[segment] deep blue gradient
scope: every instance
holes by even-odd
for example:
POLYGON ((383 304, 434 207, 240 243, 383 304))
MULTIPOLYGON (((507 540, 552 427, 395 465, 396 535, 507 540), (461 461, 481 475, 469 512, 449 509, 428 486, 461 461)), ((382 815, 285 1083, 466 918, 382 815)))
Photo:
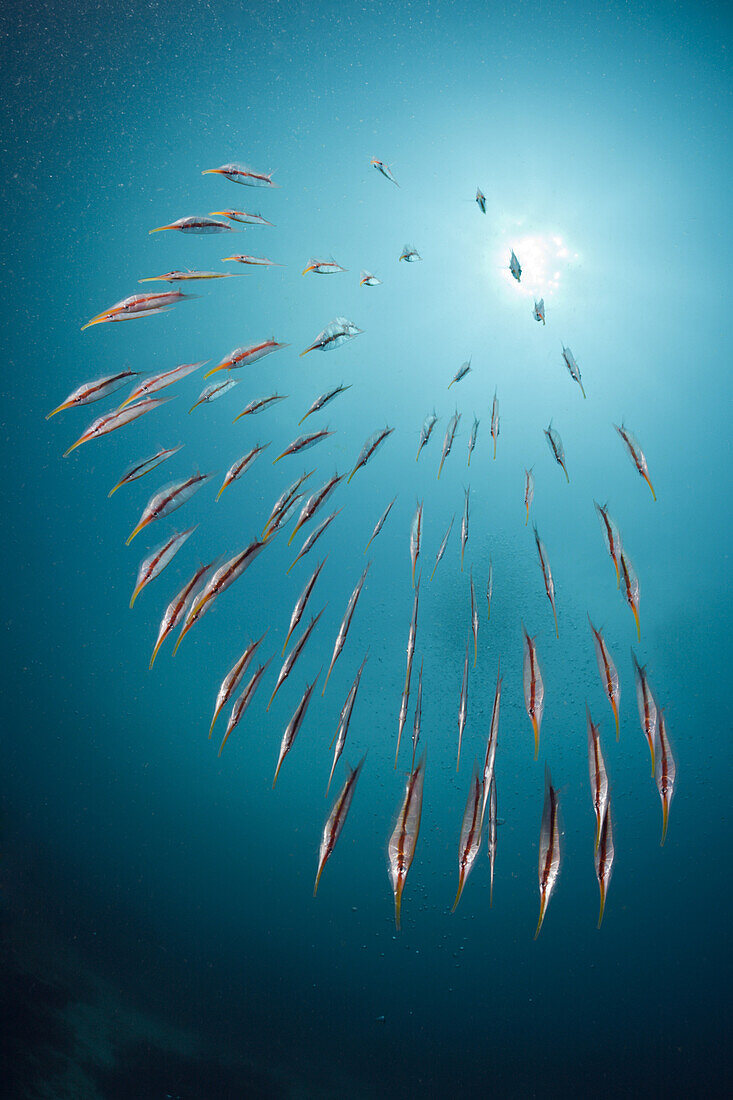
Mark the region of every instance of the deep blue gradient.
POLYGON ((473 3, 87 4, 72 5, 26 5, 1 17, 5 248, 3 256, 5 498, 3 900, 14 1096, 132 1097, 643 1096, 721 1095, 727 1058, 730 782, 730 491, 730 20, 718 4, 473 3), (353 387, 308 424, 337 433, 305 457, 313 486, 351 467, 366 436, 387 423, 396 430, 373 461, 331 499, 343 511, 312 556, 285 575, 299 542, 281 533, 173 655, 171 639, 147 671, 162 609, 200 562, 237 551, 259 533, 275 497, 305 466, 296 458, 272 465, 314 397, 340 381, 353 387), (241 372, 241 384, 219 402, 186 414, 202 387, 200 372, 175 387, 176 399, 123 431, 60 456, 109 402, 43 419, 79 382, 129 366, 144 373, 211 358, 272 335, 291 346, 241 372), (411 606, 409 529, 417 498, 424 500, 423 576, 415 672, 424 658, 423 740, 428 753, 422 831, 396 934, 385 851, 410 755, 393 764, 411 606), (492 910, 485 846, 454 915, 459 833, 473 759, 483 755, 499 658, 504 678, 497 771, 500 830, 492 910), (79 331, 89 317, 138 289, 137 279, 180 267, 230 269, 219 260, 240 250, 286 265, 192 288, 200 296, 163 316, 79 331), (312 900, 335 722, 365 649, 370 648, 344 759, 368 754, 348 823, 312 900), (617 854, 604 925, 599 933, 585 726, 585 700, 600 723, 612 788, 617 854), (277 655, 254 705, 219 759, 206 735, 219 682, 249 640, 269 628, 263 653, 277 655), (661 809, 633 697, 632 644, 664 706, 679 769, 667 843, 660 849, 661 809), (546 760, 560 791, 564 827, 562 872, 537 943, 537 850, 546 760), (312 568, 329 554, 306 616, 328 607, 292 676, 265 714, 292 606, 312 568), (607 500, 641 580, 641 645, 619 591, 592 506, 607 500), (181 512, 123 545, 153 490, 198 468, 218 474, 181 512), (147 232, 173 219, 228 207, 260 211, 276 226, 199 238, 147 232), (322 699, 320 687, 373 524, 396 492, 343 653, 322 699), (547 691, 539 762, 522 698, 522 620, 536 637, 547 691), (473 569, 482 617, 461 769, 455 770, 458 705, 473 569), (201 524, 169 569, 127 609, 139 561, 173 529, 201 524), (600 686, 586 613, 603 629, 621 676, 621 741, 600 686), (558 641, 523 506, 525 466, 537 477, 532 515, 548 551, 557 590, 558 641), (271 790, 280 737, 305 685, 324 666, 303 730, 271 790), (233 159, 273 173, 279 189, 254 191, 200 172, 233 159), (353 319, 364 334, 332 354, 297 355, 337 315, 353 319), (129 464, 181 441, 186 447, 163 469, 106 499, 129 464), (623 419, 643 443, 658 498, 656 505, 611 427, 623 419), (216 487, 234 458, 271 439, 271 448, 216 504, 216 487), (552 460, 542 433, 551 417, 565 444, 570 485, 552 460), (231 422, 248 401, 278 390, 289 398, 257 418, 231 422), (333 254, 347 274, 300 277, 309 257, 333 254), (436 480, 444 429, 455 408, 463 414, 453 451, 436 480), (459 526, 466 486, 472 510, 465 572, 460 573, 459 526), (570 344, 582 370, 586 402, 561 363, 562 342, 570 344), (419 425, 434 407, 441 420, 416 466, 419 425), (496 460, 491 461, 490 406, 496 388, 502 416, 496 460), (454 512, 452 541, 431 584, 434 553, 454 512), (369 167, 373 155, 393 166, 399 190, 369 167), (465 461, 473 413, 481 422, 470 471, 465 461), (505 269, 513 246, 525 268, 520 286, 505 269), (533 291, 546 299, 547 327, 532 320, 533 291), (484 612, 489 557, 495 570, 491 621, 484 612), (473 371, 448 393, 448 381, 470 355, 473 371), (420 250, 422 263, 397 263, 405 242, 420 250), (377 288, 358 287, 362 267, 383 279, 377 288), (488 197, 485 217, 472 200, 478 185, 488 197))

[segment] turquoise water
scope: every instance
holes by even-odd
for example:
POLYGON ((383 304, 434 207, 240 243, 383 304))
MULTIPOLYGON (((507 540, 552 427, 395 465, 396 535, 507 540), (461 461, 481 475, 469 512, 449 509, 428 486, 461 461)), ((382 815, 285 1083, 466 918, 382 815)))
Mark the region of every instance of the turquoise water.
POLYGON ((3 17, 3 74, 6 544, 2 903, 12 1097, 478 1096, 722 1094, 725 1069, 729 729, 727 668, 729 391, 730 155, 730 19, 710 5, 546 5, 178 5, 10 10, 3 17), (259 533, 276 497, 305 467, 296 457, 272 465, 315 396, 341 382, 353 387, 306 424, 336 432, 303 458, 315 484, 351 469, 365 438, 387 423, 395 434, 324 510, 344 509, 311 555, 286 575, 300 540, 279 535, 173 655, 170 639, 147 670, 163 609, 200 562, 235 553, 259 533), (200 370, 175 387, 176 399, 117 433, 60 456, 109 402, 43 419, 79 382, 126 368, 153 373, 273 336, 291 346, 244 370, 232 393, 187 415, 203 384, 200 370), (485 843, 454 915, 459 833, 474 759, 482 761, 499 659, 504 679, 496 773, 500 821, 492 909, 485 843), (79 331, 89 317, 139 289, 136 280, 185 266, 220 271, 233 251, 269 257, 283 266, 193 288, 199 297, 162 316, 79 331), (418 669, 423 659, 426 772, 422 828, 397 934, 385 850, 404 788, 418 669), (333 797, 351 763, 368 754, 344 831, 312 900, 333 734, 349 685, 370 649, 333 797), (665 710, 679 773, 666 844, 660 849, 661 808, 637 714, 630 649, 633 645, 665 710), (258 696, 223 753, 206 736, 220 680, 250 640, 268 629, 263 655, 277 654, 258 696), (600 726, 611 784, 617 858, 600 932, 586 744, 585 701, 600 726), (537 942, 537 863, 545 761, 559 790, 564 829, 561 873, 537 942), (411 702, 399 769, 393 768, 411 603, 409 533, 417 499, 424 501, 421 599, 411 702), (291 609, 312 569, 329 554, 303 622, 327 605, 317 630, 267 714, 291 609), (608 501, 641 581, 641 644, 594 516, 593 500, 608 501), (182 509, 124 545, 152 492, 199 469, 218 476, 182 509), (276 226, 198 238, 148 229, 226 207, 259 211, 276 226), (522 697, 522 620, 536 637, 547 693, 538 762, 522 697), (321 698, 321 682, 375 522, 395 494, 342 655, 321 698), (472 566, 481 615, 478 664, 471 669, 461 771, 454 764, 472 566), (169 532, 200 524, 169 569, 128 607, 139 563, 169 532), (587 613, 603 630, 621 678, 621 740, 599 682, 587 613), (556 580, 558 640, 524 509, 524 467, 537 479, 532 512, 556 580), (279 741, 304 687, 324 667, 304 725, 272 791, 279 741), (232 159, 273 174, 279 188, 254 191, 201 172, 232 159), (335 316, 351 318, 364 333, 330 354, 298 355, 335 316), (106 498, 128 465, 178 442, 186 445, 164 468, 106 498), (643 443, 658 501, 633 469, 612 426, 623 419, 643 443), (213 497, 232 460, 270 439, 271 447, 216 504, 213 497), (553 461, 542 432, 551 418, 564 440, 570 484, 553 461), (231 422, 248 401, 278 391, 288 398, 257 418, 231 422), (436 480, 444 431, 454 409, 463 413, 453 450, 436 480), (300 276, 310 257, 333 255, 347 273, 300 276), (468 486, 472 512, 464 573, 460 569, 460 518, 468 486), (588 396, 586 401, 562 364, 562 343, 573 348, 588 396), (420 424, 434 407, 441 420, 416 465, 420 424), (495 462, 488 428, 495 389, 502 418, 495 462), (457 522, 433 582, 433 558, 453 513, 457 522), (369 166, 373 156, 392 166, 399 190, 369 166), (473 415, 481 420, 470 471, 465 460, 473 415), (512 247, 525 269, 518 285, 507 270, 512 247), (494 582, 490 622, 483 597, 491 558, 494 582), (448 392, 448 381, 470 356, 473 371, 448 392), (422 262, 398 263, 405 242, 418 248, 422 262), (374 271, 382 285, 359 287, 360 270, 374 271), (543 295, 547 326, 531 317, 543 295))

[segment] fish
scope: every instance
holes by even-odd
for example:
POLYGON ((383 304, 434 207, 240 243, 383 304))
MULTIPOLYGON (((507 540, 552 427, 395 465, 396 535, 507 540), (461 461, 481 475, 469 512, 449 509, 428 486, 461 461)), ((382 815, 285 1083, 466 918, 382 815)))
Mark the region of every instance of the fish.
POLYGON ((229 353, 214 367, 204 375, 205 380, 223 369, 229 372, 248 366, 270 354, 282 349, 287 348, 290 344, 279 342, 270 337, 270 339, 246 346, 236 347, 229 353))
POLYGON ((235 417, 232 423, 236 423, 240 419, 245 416, 258 414, 265 409, 278 402, 287 398, 288 395, 282 395, 275 393, 264 398, 254 400, 249 403, 242 412, 235 417))
POLYGON ((289 752, 302 726, 311 696, 320 675, 320 671, 311 683, 307 684, 302 697, 283 735, 277 764, 272 786, 274 788, 283 763, 286 756, 289 752))
POLYGON ((474 667, 476 667, 477 659, 477 647, 478 639, 479 619, 475 596, 475 591, 471 566, 470 579, 471 613, 471 623, 474 642, 474 667))
POLYGON ((480 849, 482 832, 481 811, 481 806, 483 799, 483 784, 476 769, 474 768, 462 822, 459 844, 459 879, 456 897, 451 912, 455 912, 459 902, 467 879, 480 849))
POLYGON ((498 829, 496 783, 495 778, 492 776, 489 798, 489 814, 487 834, 487 841, 488 855, 490 863, 490 907, 493 907, 493 891, 495 860, 497 848, 497 835, 498 829))
POLYGON ((185 542, 196 529, 195 525, 182 532, 172 534, 164 543, 145 558, 140 564, 136 582, 129 605, 131 610, 141 590, 154 580, 170 563, 185 542))
POLYGON ((252 266, 261 266, 265 267, 274 266, 286 266, 268 258, 245 254, 236 254, 222 258, 222 262, 237 262, 243 265, 252 266))
POLYGON ((419 835, 422 808, 426 757, 424 753, 407 780, 403 800, 397 816, 396 822, 388 843, 389 874, 395 899, 395 924, 398 932, 401 926, 401 910, 402 896, 406 879, 413 861, 419 835))
POLYGON ((465 728, 467 717, 468 687, 469 643, 467 639, 466 646, 458 718, 458 741, 457 764, 456 771, 459 771, 463 735, 465 728))
POLYGON ((620 737, 619 721, 620 686, 618 672, 609 652, 601 631, 596 629, 588 616, 589 624, 592 632, 599 672, 604 691, 610 703, 614 716, 616 732, 616 741, 620 737))
POLYGON ((225 217, 233 221, 247 225, 254 226, 268 226, 272 227, 273 223, 268 220, 258 213, 249 213, 245 211, 233 209, 227 209, 208 213, 210 217, 225 217))
POLYGON ((589 774, 593 808, 596 819, 596 826, 594 852, 598 851, 603 821, 607 812, 609 796, 609 785, 607 772, 601 746, 598 726, 593 723, 588 705, 586 703, 589 770, 589 774))
POLYGON ((366 579, 371 563, 368 562, 349 599, 345 613, 335 642, 332 656, 322 691, 322 696, 324 695, 330 675, 338 658, 342 651, 351 625, 359 597, 366 579))
POLYGON ((635 467, 642 478, 647 482, 655 502, 657 498, 649 476, 647 461, 639 443, 631 432, 623 424, 619 425, 613 425, 625 445, 628 453, 635 467))
POLYGON ((422 713, 422 689, 423 667, 423 661, 421 660, 418 685, 417 697, 413 724, 411 773, 414 771, 416 750, 420 739, 421 717, 422 713))
POLYGON ((535 744, 534 759, 538 760, 540 729, 544 707, 544 685, 537 656, 534 638, 529 636, 523 625, 524 648, 523 684, 526 710, 532 724, 535 744))
POLYGON ((624 582, 624 596, 633 614, 637 630, 637 639, 640 640, 640 623, 639 614, 640 586, 638 578, 630 559, 622 547, 619 558, 621 576, 624 582))
POLYGON ((375 158, 372 158, 370 163, 375 168, 387 179, 394 184, 399 187, 399 185, 393 175, 390 168, 383 162, 375 158))
POLYGON ((365 442, 359 454, 354 467, 347 480, 348 485, 358 470, 367 464, 384 441, 394 432, 393 428, 385 427, 373 433, 365 442))
POLYGON ((302 526, 313 517, 343 479, 345 475, 340 475, 336 473, 314 493, 310 495, 303 506, 298 520, 288 541, 289 546, 292 542, 295 536, 302 526))
POLYGON ((500 661, 497 670, 497 678, 489 733, 482 775, 483 787, 483 798, 481 812, 481 824, 484 821, 487 801, 490 796, 491 789, 494 784, 495 761, 498 742, 498 734, 501 694, 503 678, 500 673, 500 661))
POLYGON ((355 768, 348 768, 348 774, 340 793, 331 810, 325 824, 320 847, 317 873, 314 886, 313 896, 316 897, 320 880, 326 863, 330 857, 343 828, 353 797, 357 781, 366 757, 362 757, 355 768))
POLYGON ((467 464, 469 468, 470 466, 472 453, 476 446, 477 436, 479 426, 479 422, 474 413, 474 420, 469 440, 468 453, 468 460, 467 464))
POLYGON ((123 386, 133 377, 138 377, 140 372, 127 369, 126 370, 83 383, 75 390, 59 405, 46 416, 46 421, 61 412, 73 407, 78 407, 96 402, 109 396, 123 386))
POLYGON ((231 734, 239 724, 255 693, 260 682, 271 662, 271 656, 266 663, 259 665, 241 694, 235 702, 232 708, 225 733, 218 751, 218 757, 222 755, 223 748, 231 734))
POLYGON ((363 332, 352 322, 343 317, 339 317, 327 325, 304 351, 299 354, 301 358, 312 350, 329 351, 341 346, 347 341, 363 332))
POLYGON ((330 514, 308 537, 303 544, 298 554, 286 572, 289 574, 295 564, 311 550, 313 546, 327 528, 340 513, 341 509, 330 514))
POLYGON ((489 565, 489 570, 488 574, 486 595, 487 599, 487 621, 490 621, 490 613, 493 590, 493 564, 490 558, 489 565))
POLYGON ((649 685, 646 667, 640 665, 632 649, 631 653, 634 670, 638 709, 641 727, 649 748, 651 757, 651 768, 652 778, 655 774, 655 747, 658 731, 658 711, 654 695, 649 685))
POLYGON ((329 260, 310 259, 305 269, 303 270, 302 275, 306 275, 307 273, 324 274, 343 272, 347 270, 340 265, 331 257, 329 260))
POLYGON ((559 639, 559 634, 555 602, 555 596, 554 583, 546 549, 539 536, 536 525, 533 525, 533 530, 540 563, 547 595, 552 607, 556 630, 556 635, 559 639))
POLYGON ((183 639, 190 630, 212 606, 215 599, 230 587, 246 570, 264 548, 267 543, 255 539, 243 550, 237 553, 216 570, 193 601, 187 614, 173 652, 175 654, 183 639))
POLYGON ((269 442, 263 445, 257 445, 251 449, 248 453, 236 460, 231 466, 227 472, 215 500, 218 501, 225 490, 234 482, 240 478, 248 470, 259 454, 269 447, 269 442))
POLYGON ((183 480, 167 485, 158 490, 150 499, 144 510, 138 523, 126 540, 126 545, 130 544, 137 534, 153 521, 164 517, 170 514, 189 500, 213 475, 197 473, 183 480))
POLYGON ((345 386, 341 384, 325 392, 315 399, 307 411, 298 423, 301 425, 305 419, 322 409, 338 396, 351 388, 351 385, 345 386))
POLYGON ((533 468, 527 469, 525 467, 525 495, 524 499, 526 512, 525 527, 528 523, 529 510, 533 501, 534 493, 534 481, 533 468))
POLYGON ((470 486, 464 490, 465 496, 464 510, 461 527, 461 570, 463 573, 464 563, 464 555, 469 533, 469 502, 470 486))
POLYGON ((565 463, 565 454, 561 438, 558 432, 552 427, 552 420, 544 432, 547 439, 548 445, 555 460, 562 468, 569 484, 569 477, 565 463))
POLYGON ((520 263, 512 248, 510 258, 509 269, 511 274, 517 282, 521 281, 522 268, 520 263))
POLYGON ((415 589, 412 614, 408 636, 407 649, 406 674, 402 695, 398 725, 398 734, 395 758, 395 768, 397 767, 401 738, 407 715, 412 667, 415 649, 417 628, 420 581, 418 577, 415 589))
POLYGON ((284 655, 286 649, 293 632, 299 623, 314 587, 326 562, 327 556, 320 563, 309 578, 292 611, 288 631, 283 646, 281 655, 284 655))
POLYGON ((205 281, 223 279, 234 277, 245 277, 245 273, 239 273, 208 271, 186 269, 188 270, 172 270, 160 275, 139 279, 138 282, 142 284, 148 282, 159 281, 171 283, 191 281, 205 281))
POLYGON ((660 846, 664 845, 667 833, 669 810, 674 791, 676 776, 676 764, 672 751, 666 729, 666 721, 663 709, 657 706, 657 729, 659 750, 656 757, 655 777, 662 804, 662 810, 663 820, 660 846))
POLYGON ((191 599, 201 580, 211 568, 213 563, 209 563, 200 566, 167 606, 161 621, 156 641, 149 664, 149 669, 152 670, 158 652, 164 640, 176 627, 183 617, 189 605, 191 599))
POLYGON ((444 555, 455 519, 455 513, 452 518, 438 550, 432 574, 431 575, 431 582, 434 577, 438 565, 444 555))
POLYGON ((450 420, 447 427, 444 439, 442 454, 438 472, 438 478, 439 480, 446 457, 450 454, 459 422, 461 418, 461 414, 456 410, 450 420))
POLYGON ((341 713, 335 739, 334 755, 326 791, 327 797, 337 763, 343 751, 362 675, 368 655, 367 653, 364 658, 350 689, 341 713))
POLYGON ((262 533, 262 538, 266 538, 269 530, 276 519, 288 506, 292 501, 302 494, 297 493, 303 483, 311 476, 314 471, 304 473, 299 479, 297 479, 286 489, 283 492, 274 505, 262 533))
POLYGON ((131 466, 108 493, 108 497, 112 496, 118 489, 139 479, 154 470, 165 461, 182 449, 183 443, 175 447, 161 449, 153 455, 131 466))
POLYGON ((359 286, 368 286, 370 287, 380 285, 382 281, 373 274, 365 270, 361 270, 359 286))
POLYGON ((148 232, 152 235, 156 233, 170 230, 205 235, 233 231, 233 227, 227 222, 217 219, 204 216, 187 216, 165 225, 153 229, 148 232))
POLYGON ((471 372, 471 361, 470 359, 461 365, 449 384, 447 389, 450 389, 452 385, 462 380, 467 374, 471 372))
POLYGON ((622 549, 622 541, 618 527, 609 515, 607 505, 601 505, 594 500, 594 505, 599 518, 607 549, 615 567, 617 579, 617 587, 620 587, 620 557, 622 549))
POLYGON ((562 353, 563 359, 568 371, 573 379, 578 384, 585 400, 586 394, 581 379, 580 371, 576 361, 570 348, 563 344, 562 353))
POLYGON ((483 214, 486 214, 486 198, 484 194, 477 188, 475 200, 480 210, 483 214))
POLYGON ((539 849, 539 877, 540 909, 538 923, 534 938, 537 939, 543 923, 547 907, 556 883, 560 865, 561 853, 560 848, 559 803, 557 792, 552 783, 549 766, 545 767, 545 797, 541 825, 539 849))
POLYGON ((417 463, 421 452, 423 448, 429 441, 438 419, 434 410, 433 413, 428 415, 425 419, 421 428, 419 444, 416 459, 417 463))
POLYGON ((546 321, 545 314, 545 308, 544 299, 542 298, 538 301, 534 300, 533 315, 535 320, 545 325, 546 321))
POLYGON ((121 410, 116 409, 104 414, 91 423, 82 434, 64 453, 63 457, 66 457, 79 446, 89 441, 110 433, 134 421, 146 413, 172 399, 170 398, 147 398, 121 410))
POLYGON ((220 686, 209 731, 208 738, 211 739, 218 716, 237 690, 251 662, 256 651, 264 639, 267 630, 256 640, 250 641, 242 654, 225 676, 220 686))
POLYGON ((498 436, 500 432, 500 423, 498 399, 496 389, 492 404, 491 417, 490 432, 493 442, 493 459, 496 460, 496 448, 498 436))
POLYGON ((415 574, 417 562, 421 550, 422 542, 422 530, 423 502, 419 501, 412 521, 410 535, 410 545, 411 565, 412 569, 411 576, 413 589, 415 586, 415 574))
POLYGON ((93 317, 81 327, 81 331, 98 324, 119 322, 148 316, 166 311, 182 301, 194 299, 196 295, 189 295, 177 290, 170 290, 152 293, 131 295, 93 317))
POLYGON ((228 163, 217 168, 204 170, 201 174, 218 174, 237 184, 254 187, 277 187, 272 178, 272 173, 261 173, 238 163, 228 163))
POLYGON ((205 365, 206 361, 187 364, 182 364, 172 369, 149 376, 139 384, 118 408, 121 410, 131 403, 158 392, 163 389, 186 377, 199 368, 205 365))
POLYGON ((374 528, 371 536, 363 552, 365 554, 369 547, 374 540, 380 533, 393 506, 397 498, 396 494, 395 496, 380 517, 374 528))
POLYGON ((422 258, 418 252, 413 246, 406 244, 403 248, 402 252, 399 257, 399 261, 413 262, 417 260, 421 260, 422 258))
POLYGON ((281 686, 290 674, 294 665, 310 637, 325 609, 325 605, 315 617, 312 617, 308 625, 285 660, 279 673, 276 684, 266 708, 268 712, 281 686))
POLYGON ((609 804, 606 810, 602 824, 599 842, 595 854, 595 865, 600 891, 600 904, 597 928, 600 929, 603 918, 608 887, 615 855, 611 809, 609 804))
POLYGON ((273 462, 274 465, 283 458, 300 453, 314 446, 335 433, 325 428, 309 434, 305 434, 301 435, 291 442, 288 446, 273 462))
POLYGON ((194 404, 189 411, 189 415, 199 406, 217 400, 234 387, 239 384, 239 380, 235 379, 228 379, 210 385, 204 388, 194 404))

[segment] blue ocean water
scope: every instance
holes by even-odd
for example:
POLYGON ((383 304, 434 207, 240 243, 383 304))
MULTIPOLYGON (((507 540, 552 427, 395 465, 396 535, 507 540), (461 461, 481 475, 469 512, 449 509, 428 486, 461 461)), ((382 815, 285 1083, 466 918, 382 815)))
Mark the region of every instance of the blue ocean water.
POLYGON ((730 15, 718 6, 696 4, 256 3, 93 5, 9 6, 2 18, 4 207, 5 644, 2 872, 6 1095, 22 1097, 177 1097, 596 1096, 723 1094, 727 1070, 729 682, 729 335, 730 15), (386 424, 395 434, 326 508, 343 510, 310 556, 286 575, 298 544, 280 533, 172 656, 172 639, 147 670, 163 609, 200 562, 236 552, 258 534, 280 490, 305 469, 297 457, 272 465, 314 397, 340 382, 353 387, 307 423, 336 433, 304 456, 314 484, 351 469, 365 438, 386 424), (79 382, 126 368, 152 373, 273 336, 291 346, 245 369, 231 394, 190 414, 202 371, 175 387, 176 399, 127 428, 60 457, 109 402, 43 419, 79 382), (473 760, 483 759, 499 660, 504 678, 496 773, 500 821, 493 906, 485 844, 454 915, 460 829, 473 760), (284 265, 194 287, 199 297, 160 317, 79 330, 91 316, 139 289, 137 279, 184 267, 220 270, 233 251, 268 257, 284 265), (385 849, 405 785, 418 665, 423 661, 426 771, 422 827, 397 934, 385 849), (370 650, 333 796, 351 763, 368 754, 345 828, 312 899, 333 735, 349 685, 370 650), (263 656, 277 655, 251 708, 221 754, 206 736, 219 682, 249 641, 268 629, 263 656), (678 770, 667 843, 660 849, 661 807, 636 709, 630 647, 634 647, 664 708, 678 770), (617 858, 600 932, 585 728, 586 701, 600 727, 611 784, 617 858), (563 822, 561 873, 537 942, 537 864, 545 762, 559 791, 563 822), (418 499, 424 502, 421 598, 411 705, 399 769, 392 768, 411 610, 409 528, 418 499), (329 554, 304 619, 327 608, 290 678, 266 712, 292 607, 314 565, 329 554), (604 546, 592 501, 608 502, 641 581, 641 643, 604 546), (218 474, 183 510, 123 545, 154 489, 199 470, 218 474), (275 225, 207 238, 147 231, 177 218, 232 207, 259 211, 275 225), (522 695, 522 621, 537 640, 547 699, 537 763, 522 695), (396 493, 342 654, 322 699, 320 685, 375 522, 396 493), (460 772, 455 771, 458 709, 473 569, 481 617, 460 772), (200 524, 171 566, 128 608, 140 559, 171 531, 200 524), (620 741, 598 675, 586 614, 602 627, 621 678, 620 741), (531 515, 547 548, 556 584, 558 639, 524 510, 524 469, 537 480, 531 515), (324 668, 300 734, 272 791, 280 738, 305 686, 324 668), (251 190, 201 172, 234 159, 273 174, 278 189, 251 190), (338 315, 352 319, 364 333, 330 354, 298 355, 338 315), (129 464, 178 442, 186 445, 164 468, 106 498, 129 464), (658 499, 655 504, 611 426, 623 420, 641 439, 658 499), (270 450, 215 504, 216 487, 236 457, 271 439, 270 450), (278 391, 288 398, 256 419, 232 420, 249 400, 278 391), (570 483, 553 461, 542 432, 551 419, 564 440, 570 483), (453 411, 463 414, 453 450, 436 480, 443 434, 453 411), (310 257, 333 255, 347 273, 300 276, 310 257), (588 397, 585 401, 561 362, 563 342, 573 349, 588 397), (460 519, 467 487, 472 511, 464 572, 460 568, 460 519), (433 407, 441 420, 416 464, 420 425, 433 407), (502 418, 495 462, 488 427, 495 390, 502 418), (443 561, 430 582, 435 553, 453 513, 457 518, 443 561), (399 189, 369 166, 373 156, 392 166, 399 189), (474 414, 481 423, 469 470, 466 448, 474 414), (519 285, 506 270, 513 247, 524 268, 519 285), (449 379, 469 356, 473 371, 448 392, 449 379), (422 262, 398 263, 405 242, 418 248, 422 262), (494 570, 490 621, 484 607, 489 560, 494 570), (382 285, 359 287, 360 270, 374 271, 382 285), (547 326, 531 317, 543 295, 547 326))

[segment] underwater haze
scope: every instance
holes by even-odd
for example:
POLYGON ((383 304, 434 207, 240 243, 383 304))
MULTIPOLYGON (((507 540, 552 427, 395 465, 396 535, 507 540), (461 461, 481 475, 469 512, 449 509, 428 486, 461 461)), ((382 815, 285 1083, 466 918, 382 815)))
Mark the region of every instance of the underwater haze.
POLYGON ((2 859, 2 1097, 63 1100, 270 1098, 724 1096, 730 1077, 730 581, 731 14, 725 5, 677 2, 264 2, 10 3, 0 15, 4 243, 2 263, 4 504, 2 859), (335 472, 350 475, 365 440, 384 426, 395 430, 289 544, 291 519, 180 644, 171 634, 148 669, 163 611, 201 563, 223 562, 260 536, 275 499, 306 470, 311 494, 335 472), (62 456, 89 426, 131 392, 45 419, 80 383, 130 369, 142 376, 205 360, 203 367, 158 396, 174 398, 131 424, 62 456), (495 773, 498 821, 492 904, 486 831, 456 912, 461 828, 474 764, 483 769, 498 669, 503 679, 495 773), (424 667, 419 757, 426 751, 421 827, 397 930, 386 848, 409 782, 419 667, 424 667), (585 704, 601 731, 616 853, 600 930, 585 704), (632 648, 663 713, 677 775, 662 847, 662 805, 637 707, 632 648), (272 657, 256 696, 218 757, 228 714, 207 738, 219 684, 250 641, 266 634, 248 673, 272 657), (546 764, 559 802, 560 871, 536 940, 546 764), (211 370, 234 348, 272 339, 289 345, 233 373, 235 388, 189 414, 211 370), (606 546, 594 504, 608 505, 640 581, 640 638, 606 546), (92 317, 130 295, 179 289, 197 296, 162 314, 80 329, 92 317), (214 475, 187 504, 125 543, 154 491, 198 472, 214 475), (321 560, 327 560, 291 642, 325 610, 268 711, 294 603, 321 560), (271 223, 202 236, 150 231, 180 218, 233 209, 259 213, 271 223), (366 755, 346 821, 313 898, 323 824, 349 772, 366 755), (410 529, 420 500, 419 614, 406 725, 394 768, 413 599, 410 529), (545 694, 537 760, 523 689, 523 626, 536 643, 545 694), (198 524, 188 542, 129 608, 140 562, 171 535, 198 524), (588 616, 602 632, 620 679, 620 739, 599 673, 588 616), (325 797, 341 706, 368 651, 345 747, 325 797), (303 724, 272 788, 282 736, 306 688, 319 675, 303 724), (235 161, 269 175, 277 186, 245 187, 204 171, 235 161), (337 317, 362 331, 332 351, 301 353, 337 317), (107 495, 130 465, 183 443, 156 472, 107 495), (173 285, 139 280, 187 268, 248 276, 173 285), (370 560, 344 647, 321 694, 348 600, 370 560), (613 427, 625 424, 641 442, 656 501, 613 427), (271 444, 215 502, 226 470, 256 444, 271 444), (272 462, 300 433, 333 431, 307 453, 272 462), (533 522, 552 566, 558 636, 538 556, 533 522), (339 509, 312 551, 287 572, 308 533, 339 509), (459 703, 468 643, 467 716, 458 771, 459 703), (543 434, 551 423, 563 441, 568 481, 543 434), (298 426, 315 397, 342 384, 349 388, 298 426), (286 395, 262 413, 232 422, 251 400, 286 395), (433 410, 440 419, 416 463, 421 424, 433 410), (452 449, 437 479, 446 428, 461 413, 452 449), (346 271, 301 274, 312 258, 336 261, 346 271), (221 262, 236 253, 268 258, 281 267, 221 262), (467 491, 470 512, 463 570, 460 533, 467 491), (587 398, 562 361, 571 347, 587 398), (533 470, 534 496, 526 523, 525 470, 533 470), (364 553, 376 522, 396 496, 382 531, 364 553), (444 557, 431 577, 439 545, 455 514, 444 557), (470 579, 479 619, 475 668, 470 579), (499 420, 495 459, 490 427, 495 393, 499 420), (465 360, 471 372, 447 388, 465 360), (407 243, 421 259, 399 261, 407 243))

